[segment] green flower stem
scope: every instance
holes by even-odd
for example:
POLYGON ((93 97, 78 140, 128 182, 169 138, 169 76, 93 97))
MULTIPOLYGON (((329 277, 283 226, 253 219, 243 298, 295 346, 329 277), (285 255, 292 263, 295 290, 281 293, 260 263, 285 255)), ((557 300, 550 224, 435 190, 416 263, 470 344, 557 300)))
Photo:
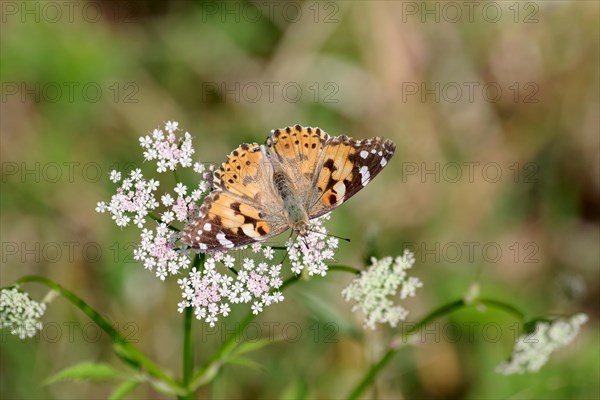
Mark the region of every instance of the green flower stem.
POLYGON ((407 337, 418 332, 423 327, 437 319, 454 312, 460 309, 479 305, 483 305, 501 310, 513 315, 520 320, 524 320, 525 316, 521 311, 510 305, 501 301, 491 299, 481 298, 471 303, 467 303, 462 299, 447 304, 433 311, 427 315, 416 324, 402 333, 400 340, 394 340, 387 351, 377 363, 373 365, 360 382, 356 385, 347 398, 350 399, 357 399, 372 383, 381 370, 388 364, 401 347, 400 344, 405 342, 407 337))
MULTIPOLYGON (((229 336, 220 346, 216 352, 212 354, 199 370, 195 373, 190 385, 190 390, 194 391, 200 386, 209 382, 216 376, 220 369, 222 361, 228 353, 232 351, 239 343, 237 342, 241 336, 241 334, 246 328, 257 316, 250 312, 249 312, 244 319, 237 326, 233 335, 229 336)), ((295 275, 285 280, 280 287, 279 290, 283 291, 287 287, 300 280, 300 275, 295 275)))
POLYGON ((164 382, 176 392, 181 392, 181 386, 174 380, 163 372, 160 368, 144 355, 133 345, 129 342, 112 326, 110 322, 79 297, 59 284, 45 277, 33 275, 28 275, 17 280, 15 284, 30 283, 38 283, 46 286, 56 291, 78 308, 91 319, 105 332, 111 337, 115 344, 123 348, 130 357, 129 361, 133 362, 138 366, 142 367, 152 376, 164 382))
MULTIPOLYGON (((186 307, 184 317, 184 332, 183 355, 183 376, 182 385, 187 391, 187 395, 179 398, 185 399, 189 399, 193 398, 193 392, 188 389, 193 370, 194 353, 192 339, 192 331, 193 307, 186 307)), ((192 263, 192 269, 199 266, 204 267, 205 255, 203 254, 196 254, 192 263)))
POLYGON ((251 312, 246 315, 246 316, 237 326, 233 335, 229 336, 209 358, 203 365, 194 375, 189 386, 190 392, 194 392, 199 387, 209 382, 216 376, 220 369, 222 362, 226 355, 234 349, 238 345, 238 341, 241 336, 241 332, 255 319, 256 315, 251 312))
POLYGON ((513 306, 504 302, 492 299, 486 298, 479 298, 475 300, 473 305, 477 305, 479 304, 484 305, 491 308, 495 308, 506 312, 513 315, 518 319, 524 321, 526 316, 525 314, 513 306))
POLYGON ((339 271, 348 272, 359 275, 362 271, 356 268, 350 266, 342 265, 328 265, 328 270, 333 271, 339 271))
MULTIPOLYGON (((193 358, 192 337, 191 332, 193 311, 192 307, 188 307, 185 309, 184 324, 184 334, 183 357, 183 378, 182 385, 185 389, 188 387, 193 369, 193 358)), ((182 399, 192 399, 192 392, 188 390, 188 395, 179 397, 182 399)))

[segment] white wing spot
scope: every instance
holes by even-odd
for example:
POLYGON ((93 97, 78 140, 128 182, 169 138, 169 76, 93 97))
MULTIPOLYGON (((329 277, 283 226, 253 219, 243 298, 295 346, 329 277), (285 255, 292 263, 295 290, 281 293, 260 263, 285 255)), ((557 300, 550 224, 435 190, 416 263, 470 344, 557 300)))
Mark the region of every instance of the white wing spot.
POLYGON ((255 231, 253 224, 249 223, 242 225, 241 228, 245 235, 251 238, 256 238, 260 236, 260 234, 259 233, 255 231))
POLYGON ((387 164, 387 160, 384 158, 382 158, 380 162, 381 167, 383 167, 387 164))
POLYGON ((333 187, 333 188, 337 194, 338 199, 339 198, 343 198, 345 196, 346 192, 346 187, 343 181, 338 181, 333 187))
POLYGON ((360 157, 364 159, 366 159, 366 157, 367 157, 369 153, 366 151, 364 150, 360 152, 360 157))
POLYGON ((376 152, 376 149, 372 149, 371 152, 373 154, 377 153, 376 152))
POLYGON ((226 238, 224 233, 221 232, 216 235, 216 238, 222 246, 228 248, 232 248, 233 246, 233 242, 232 242, 226 238))
POLYGON ((205 223, 203 227, 203 229, 207 231, 211 231, 211 224, 209 223, 205 223))
POLYGON ((368 183, 370 179, 370 175, 369 170, 367 166, 362 166, 359 171, 362 176, 362 184, 363 186, 367 184, 368 183))
POLYGON ((203 243, 201 243, 200 242, 199 247, 201 250, 205 250, 207 249, 207 245, 203 243))
POLYGON ((381 152, 380 150, 378 153, 379 156, 382 156, 383 154, 382 150, 381 152))

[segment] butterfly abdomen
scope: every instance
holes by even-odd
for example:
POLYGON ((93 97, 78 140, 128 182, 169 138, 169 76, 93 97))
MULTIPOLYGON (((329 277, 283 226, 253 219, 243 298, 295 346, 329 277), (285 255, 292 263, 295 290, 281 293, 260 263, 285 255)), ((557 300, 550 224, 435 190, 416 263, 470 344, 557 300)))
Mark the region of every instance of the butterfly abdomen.
POLYGON ((301 221, 307 221, 308 217, 299 195, 297 195, 297 191, 294 184, 282 170, 274 172, 273 179, 274 186, 283 203, 285 212, 287 216, 289 224, 292 226, 301 221))

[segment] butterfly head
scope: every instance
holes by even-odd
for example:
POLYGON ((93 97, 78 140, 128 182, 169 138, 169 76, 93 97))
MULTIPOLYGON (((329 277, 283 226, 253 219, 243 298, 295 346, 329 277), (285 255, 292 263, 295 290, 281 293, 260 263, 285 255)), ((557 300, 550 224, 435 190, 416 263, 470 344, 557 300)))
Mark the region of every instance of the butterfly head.
POLYGON ((303 220, 298 220, 300 221, 295 222, 292 226, 293 231, 298 234, 298 235, 303 237, 306 236, 309 231, 308 229, 308 225, 307 221, 303 220))

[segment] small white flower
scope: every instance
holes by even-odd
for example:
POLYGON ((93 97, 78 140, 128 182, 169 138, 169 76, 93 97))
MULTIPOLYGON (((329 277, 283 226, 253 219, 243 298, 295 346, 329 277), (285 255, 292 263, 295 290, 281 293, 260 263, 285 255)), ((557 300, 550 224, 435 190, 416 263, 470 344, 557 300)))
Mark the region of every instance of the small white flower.
POLYGON ((121 173, 115 170, 112 170, 110 174, 110 180, 114 183, 116 183, 120 181, 121 179, 121 173))
POLYGON ((567 345, 573 341, 577 335, 581 327, 588 319, 587 314, 579 313, 567 319, 560 319, 550 322, 537 322, 533 333, 521 335, 517 340, 511 356, 509 360, 503 362, 496 368, 496 372, 506 375, 517 374, 522 374, 528 372, 532 373, 536 372, 546 363, 553 352, 567 345))
POLYGON ((228 268, 233 268, 234 266, 235 258, 228 254, 224 257, 223 261, 224 265, 228 268))
POLYGON ((252 312, 256 315, 263 311, 263 307, 261 302, 255 301, 251 307, 252 312))
POLYGON ((177 183, 177 184, 174 190, 179 196, 185 196, 187 192, 187 187, 181 183, 177 183))
POLYGON ((274 250, 269 246, 265 246, 263 249, 263 253, 265 258, 269 260, 272 260, 274 257, 274 250))
POLYGON ((107 206, 105 202, 98 202, 95 211, 99 213, 105 213, 107 210, 107 206))
POLYGON ((163 223, 169 224, 175 219, 174 214, 172 211, 168 211, 163 213, 161 219, 163 223))
POLYGON ((147 135, 139 138, 140 144, 143 148, 148 148, 150 147, 152 143, 152 138, 151 140, 150 136, 147 135))
POLYGON ((406 249, 402 257, 386 257, 380 260, 372 258, 371 265, 356 278, 342 291, 342 295, 346 301, 354 300, 356 302, 351 311, 359 310, 365 315, 364 326, 374 330, 377 323, 387 323, 394 328, 399 322, 407 317, 408 312, 404 307, 394 304, 394 297, 402 300, 414 296, 415 290, 423 285, 417 277, 407 277, 406 270, 411 269, 415 261, 414 255, 406 249))
POLYGON ((193 168, 194 172, 201 174, 205 172, 205 168, 204 164, 197 162, 193 164, 193 168))
POLYGON ((130 176, 133 181, 137 181, 141 179, 142 177, 141 168, 140 170, 139 168, 132 171, 131 170, 130 176))
POLYGON ((21 292, 15 287, 10 289, 2 289, 0 292, 0 329, 10 329, 10 333, 17 336, 21 339, 30 338, 34 336, 38 330, 42 330, 42 324, 39 320, 44 314, 46 306, 44 303, 39 303, 31 299, 27 293, 21 292))
POLYGON ((168 121, 165 125, 165 130, 166 130, 171 133, 172 132, 176 130, 177 130, 179 123, 174 121, 168 121))
POLYGON ((171 206, 174 202, 174 201, 173 197, 169 194, 167 193, 161 197, 161 202, 162 202, 164 206, 171 206))

